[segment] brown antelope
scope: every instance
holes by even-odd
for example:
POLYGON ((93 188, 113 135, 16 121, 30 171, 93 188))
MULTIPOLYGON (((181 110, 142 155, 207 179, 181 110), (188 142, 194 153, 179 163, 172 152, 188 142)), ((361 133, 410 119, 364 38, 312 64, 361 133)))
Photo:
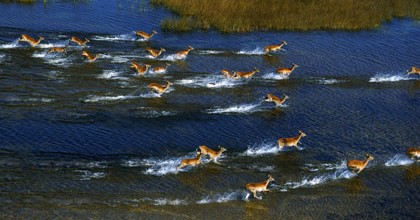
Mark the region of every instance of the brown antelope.
POLYGON ((74 36, 73 35, 70 39, 70 41, 71 41, 79 45, 80 46, 86 46, 86 42, 87 43, 91 41, 87 38, 84 39, 86 40, 82 40, 74 36))
POLYGON ((169 89, 170 86, 172 85, 174 85, 170 82, 168 80, 166 85, 162 85, 155 83, 151 83, 148 85, 148 89, 149 88, 155 91, 160 95, 169 89))
POLYGON ((281 50, 284 45, 287 45, 287 42, 283 41, 280 44, 270 45, 265 46, 264 49, 264 53, 266 54, 272 51, 275 52, 273 51, 281 50))
POLYGON ((182 59, 186 58, 186 57, 192 49, 193 51, 194 49, 192 46, 188 46, 188 48, 184 50, 180 51, 175 54, 175 57, 178 59, 182 59))
POLYGON ((38 46, 37 45, 43 40, 45 39, 42 37, 41 37, 37 40, 36 40, 28 35, 24 34, 23 34, 20 36, 22 37, 17 40, 22 41, 28 42, 32 47, 38 46))
POLYGON ((167 68, 172 64, 167 63, 165 64, 167 65, 163 66, 154 67, 152 70, 153 73, 162 73, 166 72, 167 68))
POLYGON ((221 69, 221 74, 228 78, 233 78, 233 75, 229 70, 225 69, 221 69))
POLYGON ((233 72, 233 78, 237 79, 242 78, 248 78, 252 77, 255 73, 260 72, 256 67, 251 71, 245 72, 239 72, 237 71, 233 72))
POLYGON ((130 69, 135 69, 139 75, 144 75, 148 70, 151 66, 152 65, 146 64, 143 66, 138 63, 134 61, 132 61, 130 67, 130 69))
POLYGON ((257 197, 256 193, 259 192, 270 192, 269 188, 268 190, 267 188, 268 184, 272 181, 274 181, 274 178, 269 174, 267 178, 264 182, 256 183, 250 183, 246 184, 246 189, 253 193, 253 197, 258 199, 262 199, 262 196, 258 197, 257 197))
POLYGON ((218 157, 225 151, 226 151, 226 149, 220 146, 218 151, 215 151, 211 149, 206 146, 202 145, 204 146, 199 146, 199 148, 202 154, 205 155, 209 155, 211 161, 215 161, 216 162, 218 157))
POLYGON ((293 146, 297 148, 299 147, 297 146, 301 138, 306 136, 307 135, 303 132, 299 130, 299 134, 295 137, 287 138, 279 138, 277 142, 280 149, 281 150, 282 150, 284 146, 293 146))
POLYGON ((367 154, 366 155, 366 159, 364 161, 358 160, 349 160, 347 163, 347 167, 354 173, 357 169, 357 174, 361 172, 367 165, 369 161, 374 159, 371 155, 367 154))
POLYGON ((48 52, 48 53, 52 53, 56 52, 61 53, 66 53, 66 51, 67 47, 52 47, 48 52))
POLYGON ((409 70, 407 70, 407 74, 411 74, 418 75, 420 76, 420 68, 414 66, 409 70))
POLYGON ((203 155, 200 151, 196 151, 196 157, 191 159, 184 159, 180 162, 182 163, 177 167, 177 170, 186 166, 195 166, 200 164, 201 162, 201 158, 203 155))
POLYGON ((162 52, 167 51, 163 48, 160 48, 160 50, 156 50, 150 47, 148 47, 144 50, 146 51, 154 58, 155 58, 162 54, 162 52))
POLYGON ((282 98, 280 98, 270 93, 264 98, 264 101, 269 102, 273 102, 278 106, 282 105, 289 97, 290 96, 284 95, 284 97, 282 98))
POLYGON ((89 62, 93 62, 98 58, 98 54, 94 55, 94 56, 91 54, 86 50, 82 50, 82 56, 86 56, 88 58, 89 62))
POLYGON ((141 37, 146 40, 148 40, 152 37, 154 37, 152 36, 158 33, 158 32, 154 30, 151 30, 153 31, 149 34, 145 32, 141 31, 135 31, 136 36, 141 37))
POLYGON ((300 67, 296 64, 292 64, 292 67, 290 68, 286 68, 282 67, 276 68, 276 73, 281 74, 288 76, 290 76, 290 75, 293 71, 295 68, 300 67))
POLYGON ((420 149, 412 148, 408 148, 406 152, 406 154, 411 158, 409 159, 420 158, 420 149))

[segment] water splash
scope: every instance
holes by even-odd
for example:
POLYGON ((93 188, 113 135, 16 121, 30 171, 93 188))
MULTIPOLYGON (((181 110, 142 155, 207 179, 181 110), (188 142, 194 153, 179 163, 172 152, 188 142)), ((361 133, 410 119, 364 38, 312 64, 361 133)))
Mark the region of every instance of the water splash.
POLYGON ((237 54, 252 55, 261 55, 265 54, 263 48, 259 47, 254 48, 256 49, 250 50, 241 50, 235 53, 237 54))
POLYGON ((103 96, 89 95, 88 97, 81 101, 86 102, 105 102, 114 101, 125 100, 139 98, 138 96, 127 95, 111 96, 103 96))
POLYGON ((119 41, 146 41, 146 40, 142 38, 138 38, 135 34, 135 32, 133 32, 129 34, 112 35, 98 36, 100 35, 93 36, 92 39, 98 41, 108 41, 112 42, 119 41))
POLYGON ((272 143, 268 143, 266 142, 264 143, 258 144, 258 145, 253 147, 249 147, 246 151, 241 154, 241 156, 252 156, 252 157, 269 154, 275 154, 279 152, 280 150, 278 146, 272 143))
POLYGON ((229 192, 221 194, 209 195, 206 196, 200 200, 195 203, 200 204, 219 203, 225 203, 225 202, 241 200, 245 201, 247 200, 249 196, 249 192, 248 192, 245 190, 237 190, 235 191, 229 192))
POLYGON ((205 77, 196 77, 189 79, 184 79, 176 81, 175 84, 183 85, 187 87, 198 88, 198 87, 215 88, 230 88, 243 84, 243 82, 241 81, 230 79, 225 78, 221 76, 209 76, 205 77))
POLYGON ((155 199, 145 198, 147 199, 143 199, 143 201, 146 201, 151 203, 156 206, 173 205, 171 206, 184 205, 188 205, 187 201, 180 199, 175 199, 159 198, 155 199))
POLYGON ((165 158, 166 159, 153 158, 145 159, 141 161, 141 165, 148 167, 144 172, 145 174, 159 176, 163 176, 169 174, 176 174, 183 171, 190 169, 190 167, 188 166, 181 169, 177 169, 177 168, 181 163, 182 160, 188 158, 194 158, 195 156, 195 152, 181 157, 165 158))
POLYGON ((411 160, 407 155, 403 154, 399 154, 395 155, 391 158, 385 163, 385 166, 404 166, 409 165, 414 163, 414 160, 411 160))
POLYGON ((36 46, 39 48, 45 48, 60 47, 64 47, 68 45, 69 45, 69 40, 63 40, 65 41, 61 41, 54 43, 41 43, 36 46))
POLYGON ((271 73, 267 73, 261 76, 261 78, 265 79, 278 80, 284 80, 289 78, 289 76, 288 75, 280 74, 273 72, 269 72, 271 73))
POLYGON ((122 77, 120 76, 124 73, 122 71, 110 70, 103 70, 103 72, 102 74, 98 76, 98 78, 103 79, 112 79, 127 80, 131 78, 126 77, 122 77))
POLYGON ((224 108, 219 108, 209 109, 205 110, 206 113, 213 114, 227 114, 231 113, 244 114, 250 114, 256 112, 265 110, 264 109, 260 107, 262 106, 259 104, 243 104, 239 105, 236 105, 224 108))
POLYGON ((410 78, 409 75, 405 75, 397 74, 399 75, 387 74, 378 74, 373 77, 370 78, 369 82, 395 82, 408 80, 412 80, 414 78, 410 78))
POLYGON ((87 170, 76 170, 75 172, 81 173, 80 174, 80 180, 85 181, 93 179, 98 179, 106 177, 104 172, 94 172, 87 170))
POLYGON ((206 55, 221 54, 227 53, 225 51, 211 50, 197 50, 196 52, 199 54, 206 55))
POLYGON ((19 40, 17 39, 9 43, 2 44, 0 45, 0 49, 10 49, 14 48, 23 47, 19 44, 19 40))

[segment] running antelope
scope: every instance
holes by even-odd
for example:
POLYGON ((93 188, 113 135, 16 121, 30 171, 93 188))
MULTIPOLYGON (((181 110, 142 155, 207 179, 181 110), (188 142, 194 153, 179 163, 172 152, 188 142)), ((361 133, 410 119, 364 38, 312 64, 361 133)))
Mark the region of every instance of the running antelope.
POLYGON ((201 157, 204 155, 199 151, 197 149, 196 153, 196 157, 191 159, 184 159, 182 160, 180 165, 177 168, 177 170, 186 166, 195 166, 200 164, 201 162, 201 157))
POLYGON ((88 58, 89 62, 93 62, 98 58, 98 54, 94 55, 94 56, 86 50, 82 50, 82 56, 86 56, 88 58))
POLYGON ((153 31, 149 34, 145 32, 141 31, 135 31, 136 36, 141 37, 146 40, 148 40, 152 37, 154 37, 152 36, 158 33, 158 32, 154 30, 151 30, 153 31))
POLYGON ((366 159, 364 161, 358 160, 350 160, 347 162, 347 166, 354 174, 357 169, 357 174, 361 172, 367 165, 369 161, 374 159, 371 155, 367 154, 366 155, 366 159))
POLYGON ((162 73, 166 72, 167 68, 172 64, 167 63, 165 64, 167 65, 163 66, 154 67, 152 70, 153 73, 162 73))
POLYGON ((28 35, 24 34, 23 34, 22 33, 21 38, 17 39, 20 41, 24 41, 28 42, 32 47, 38 46, 37 45, 43 40, 45 39, 42 37, 41 37, 37 40, 36 40, 28 35))
POLYGON ((211 149, 206 146, 202 145, 204 146, 199 146, 199 148, 202 154, 205 155, 209 155, 211 161, 215 161, 216 162, 218 157, 225 151, 226 151, 226 149, 220 146, 218 151, 215 151, 211 149))
POLYGON ((186 57, 192 49, 193 51, 194 49, 192 46, 188 46, 188 48, 184 50, 180 51, 175 54, 175 57, 178 59, 182 59, 186 58, 186 57))
POLYGON ((406 152, 407 154, 410 158, 410 159, 419 158, 420 158, 420 149, 412 148, 408 148, 406 152))
POLYGON ((275 52, 273 51, 281 50, 283 46, 287 45, 287 42, 283 41, 280 44, 270 45, 265 46, 264 49, 264 53, 266 54, 272 51, 275 52))
POLYGON ((264 101, 269 102, 273 102, 278 106, 282 105, 289 97, 290 96, 284 95, 284 97, 282 98, 280 98, 270 93, 264 98, 264 101))
POLYGON ((86 40, 82 40, 74 36, 73 35, 70 39, 70 41, 71 41, 79 45, 80 46, 86 46, 86 42, 87 43, 91 41, 87 38, 84 39, 86 40))
POLYGON ((154 58, 155 58, 162 54, 162 52, 167 51, 163 48, 160 48, 160 50, 156 50, 150 47, 148 47, 144 50, 146 51, 154 58))
POLYGON ((282 138, 278 139, 278 145, 280 149, 281 150, 282 150, 284 146, 293 146, 297 148, 299 147, 297 146, 299 142, 302 137, 306 136, 307 135, 303 132, 299 130, 299 134, 295 137, 287 138, 282 138))
POLYGON ((257 197, 256 193, 259 192, 270 192, 269 188, 268 190, 267 188, 268 184, 272 181, 274 181, 274 178, 269 174, 264 182, 256 183, 250 183, 246 184, 246 189, 253 193, 254 198, 261 199, 262 199, 262 196, 258 197, 257 197))
POLYGON ((148 89, 149 88, 155 91, 160 95, 169 89, 170 86, 174 84, 172 83, 168 81, 167 80, 167 84, 166 85, 162 85, 155 83, 151 83, 148 85, 148 89))
POLYGON ((48 53, 52 53, 56 52, 61 53, 66 53, 66 51, 67 47, 52 47, 48 52, 48 53))
POLYGON ((138 63, 134 61, 132 61, 130 67, 130 69, 135 69, 139 75, 144 75, 148 70, 151 66, 152 65, 146 64, 143 66, 138 63))
POLYGON ((221 69, 221 74, 228 78, 233 78, 233 72, 232 74, 229 70, 225 69, 221 69))
POLYGON ((411 74, 418 75, 420 76, 420 68, 414 66, 409 70, 407 70, 407 74, 411 74))
POLYGON ((238 71, 233 72, 233 78, 237 79, 242 78, 248 78, 252 77, 255 73, 260 72, 256 67, 251 71, 245 72, 236 72, 238 71))
POLYGON ((295 68, 300 67, 296 64, 292 64, 291 68, 288 68, 280 67, 276 69, 276 73, 281 74, 288 76, 290 76, 290 75, 293 71, 295 68))

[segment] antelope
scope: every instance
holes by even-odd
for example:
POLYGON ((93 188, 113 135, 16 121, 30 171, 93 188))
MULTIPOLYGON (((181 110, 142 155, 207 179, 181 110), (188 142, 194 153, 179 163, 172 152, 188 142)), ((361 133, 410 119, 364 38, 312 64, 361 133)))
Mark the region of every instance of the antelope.
POLYGON ((155 83, 151 83, 148 85, 148 89, 149 88, 155 91, 160 95, 166 91, 172 84, 173 86, 173 83, 172 83, 168 81, 167 80, 167 84, 166 85, 162 85, 155 83))
POLYGON ((202 145, 204 146, 199 146, 199 148, 202 154, 205 155, 209 155, 211 161, 215 161, 216 162, 218 157, 225 151, 226 151, 226 149, 220 146, 218 151, 215 151, 211 149, 206 146, 202 145))
POLYGON ((269 102, 273 102, 278 106, 282 105, 289 97, 290 96, 284 95, 284 97, 282 98, 280 98, 270 93, 264 98, 264 101, 269 102))
POLYGON ((371 155, 367 154, 366 155, 366 159, 364 161, 358 160, 350 160, 347 162, 347 166, 354 174, 355 172, 356 169, 358 175, 367 165, 369 161, 374 159, 371 155))
POLYGON ((409 159, 420 158, 420 149, 412 148, 408 148, 406 152, 406 154, 411 158, 409 159))
POLYGON ((178 59, 182 59, 186 58, 186 57, 192 49, 193 51, 194 49, 192 46, 188 46, 188 48, 184 50, 180 51, 175 54, 175 57, 178 59))
POLYGON ((46 38, 41 37, 37 40, 36 40, 28 35, 27 34, 23 34, 20 36, 22 37, 17 40, 21 41, 25 41, 27 42, 33 47, 37 46, 41 41, 45 39, 46 38))
POLYGON ((153 73, 162 73, 166 72, 167 68, 172 64, 166 63, 166 66, 161 67, 163 66, 154 67, 152 70, 153 73))
POLYGON ((229 78, 233 78, 233 72, 232 74, 229 70, 225 69, 221 69, 221 74, 226 77, 229 78))
POLYGON ((156 50, 150 47, 148 47, 144 50, 146 51, 154 58, 155 58, 162 54, 162 52, 167 51, 163 48, 160 48, 160 50, 156 50))
POLYGON ((283 67, 276 68, 276 73, 281 74, 288 76, 290 76, 290 75, 293 71, 295 68, 300 67, 296 64, 292 64, 291 68, 287 68, 283 67))
POLYGON ((255 73, 260 72, 256 67, 251 71, 245 72, 236 72, 238 71, 233 72, 233 78, 237 79, 242 78, 248 78, 252 77, 255 73))
POLYGON ((253 193, 253 197, 261 200, 263 196, 257 197, 256 193, 259 192, 270 192, 269 188, 268 190, 267 188, 268 184, 272 181, 274 181, 274 178, 269 174, 264 182, 256 183, 250 183, 246 184, 246 189, 253 193))
POLYGON ((74 36, 73 35, 70 39, 70 41, 71 41, 79 45, 80 46, 86 46, 86 42, 87 43, 91 41, 87 38, 86 37, 84 41, 74 36))
POLYGON ((141 37, 146 40, 149 40, 154 35, 158 33, 156 30, 152 30, 151 34, 145 33, 147 32, 139 31, 135 31, 136 36, 141 37))
POLYGON ((297 148, 299 147, 297 145, 302 137, 306 136, 307 135, 303 132, 299 130, 299 134, 295 137, 287 138, 282 138, 278 139, 278 145, 280 149, 281 150, 282 150, 284 146, 293 146, 297 148))
POLYGON ((280 44, 270 45, 265 46, 264 49, 264 53, 266 54, 272 51, 275 52, 273 51, 281 50, 284 45, 287 45, 287 42, 283 41, 280 44))
POLYGON ((182 160, 180 165, 177 168, 177 170, 186 166, 195 166, 200 164, 201 162, 201 158, 203 155, 200 151, 196 151, 196 157, 194 158, 188 159, 184 159, 182 160))
POLYGON ((56 52, 61 53, 66 53, 66 51, 67 47, 53 47, 47 52, 50 53, 56 52))
POLYGON ((90 54, 87 50, 82 50, 82 56, 86 56, 88 58, 89 62, 93 62, 98 58, 98 54, 94 55, 94 56, 90 54))
POLYGON ((407 70, 407 74, 411 74, 418 75, 420 76, 420 68, 414 66, 409 70, 407 70))
POLYGON ((143 66, 138 63, 134 61, 132 61, 130 67, 130 69, 135 69, 139 75, 144 75, 148 70, 151 66, 152 65, 146 64, 143 66))

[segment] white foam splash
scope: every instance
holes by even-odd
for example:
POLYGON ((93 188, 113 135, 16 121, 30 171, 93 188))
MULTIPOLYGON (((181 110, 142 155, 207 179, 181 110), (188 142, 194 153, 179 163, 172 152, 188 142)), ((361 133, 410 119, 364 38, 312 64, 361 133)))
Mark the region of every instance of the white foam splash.
POLYGON ((276 72, 269 72, 271 73, 267 73, 261 76, 263 77, 260 78, 267 79, 280 80, 284 80, 290 78, 287 75, 275 73, 276 72))
POLYGON ((413 79, 408 76, 410 75, 402 75, 382 74, 378 74, 373 77, 370 78, 369 82, 395 82, 407 80, 411 80, 413 79))
POLYGON ((169 174, 176 174, 181 171, 187 170, 190 168, 189 166, 179 169, 176 168, 181 164, 182 159, 190 158, 194 158, 195 156, 195 151, 194 153, 182 157, 178 157, 162 159, 151 158, 142 160, 141 164, 148 167, 144 173, 149 175, 162 176, 169 174))
POLYGON ((17 39, 9 43, 2 44, 0 45, 0 49, 8 49, 21 47, 20 43, 19 45, 19 40, 17 39))
POLYGON ((326 79, 323 78, 315 80, 316 83, 323 85, 330 85, 339 83, 343 82, 342 80, 332 79, 326 79))
POLYGON ((346 166, 346 162, 347 161, 343 160, 339 163, 335 164, 330 163, 316 164, 318 165, 310 164, 306 164, 305 163, 304 168, 311 172, 330 170, 333 170, 344 169, 348 166, 346 166))
POLYGON ((112 41, 110 42, 119 41, 145 41, 145 39, 141 38, 137 38, 137 37, 134 32, 129 34, 113 35, 108 35, 102 36, 96 35, 98 36, 93 36, 92 39, 98 41, 112 41))
POLYGON ((125 100, 139 98, 136 96, 128 95, 110 96, 101 96, 91 95, 89 96, 82 101, 85 102, 103 102, 110 101, 125 100))
POLYGON ((409 165, 414 163, 414 160, 411 160, 407 155, 403 154, 398 154, 396 155, 395 155, 385 163, 385 166, 402 166, 409 165))
POLYGON ((237 105, 229 107, 224 108, 220 108, 210 109, 206 110, 207 113, 212 114, 220 114, 233 113, 246 114, 250 114, 258 111, 262 111, 263 109, 258 107, 260 107, 260 104, 243 104, 241 105, 237 105))
POLYGON ((176 54, 169 54, 171 55, 166 55, 161 58, 159 58, 159 60, 168 61, 173 61, 182 60, 186 59, 186 55, 184 58, 184 56, 180 56, 176 54))
POLYGON ((49 98, 27 98, 13 97, 9 97, 5 99, 5 101, 12 102, 37 102, 48 103, 53 102, 56 100, 49 98))
POLYGON ((249 147, 246 151, 241 154, 243 156, 258 156, 268 154, 275 154, 279 152, 280 150, 278 146, 272 143, 262 143, 257 146, 251 147, 249 147))
POLYGON ((225 51, 211 50, 198 50, 197 53, 200 54, 204 54, 202 55, 209 54, 221 54, 225 53, 225 51))
POLYGON ((102 74, 98 76, 98 78, 103 79, 113 79, 124 80, 128 80, 131 78, 126 77, 122 77, 120 76, 124 73, 122 71, 110 70, 103 70, 103 72, 102 74))
POLYGON ((238 54, 253 55, 263 55, 264 53, 264 52, 263 48, 257 47, 255 49, 251 50, 241 50, 235 53, 238 54))
POLYGON ((195 88, 199 87, 214 88, 231 88, 244 83, 241 81, 230 79, 225 78, 221 76, 209 76, 207 77, 196 77, 189 79, 184 79, 176 81, 175 84, 183 85, 189 87, 195 88))
POLYGON ((249 194, 247 191, 243 190, 236 190, 236 191, 224 193, 222 194, 208 195, 195 203, 200 204, 219 203, 223 203, 231 201, 240 200, 247 200, 249 196, 249 194))
POLYGON ((68 45, 69 44, 69 40, 64 40, 66 41, 61 41, 54 43, 41 43, 36 46, 39 48, 45 48, 60 47, 64 47, 68 45))
POLYGON ((301 180, 302 181, 296 182, 286 182, 283 186, 287 189, 293 188, 292 189, 303 187, 309 187, 318 185, 326 183, 326 182, 335 180, 340 179, 349 179, 354 177, 358 175, 350 171, 346 168, 342 168, 337 170, 334 173, 326 174, 321 175, 312 177, 306 177, 301 180))
POLYGON ((157 206, 172 205, 174 206, 179 205, 185 205, 189 204, 184 200, 178 199, 170 200, 172 199, 162 198, 159 198, 155 199, 148 199, 148 201, 152 202, 152 204, 157 206))
POLYGON ((77 172, 81 174, 80 180, 84 181, 94 179, 99 179, 105 177, 105 173, 103 172, 94 172, 87 170, 78 170, 74 171, 77 172))

